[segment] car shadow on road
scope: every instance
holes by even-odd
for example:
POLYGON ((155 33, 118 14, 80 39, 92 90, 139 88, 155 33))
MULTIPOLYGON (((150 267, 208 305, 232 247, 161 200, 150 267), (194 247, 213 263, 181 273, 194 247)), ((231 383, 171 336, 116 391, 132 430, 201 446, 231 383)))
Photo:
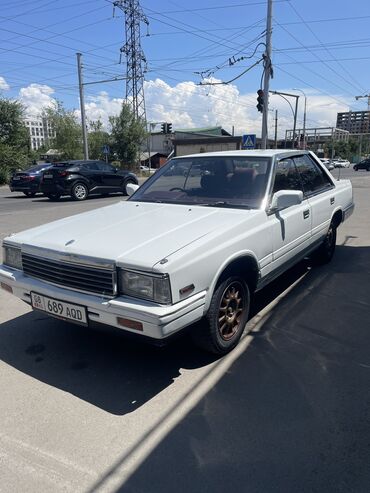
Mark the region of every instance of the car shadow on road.
MULTIPOLYGON (((159 444, 136 471, 117 491, 132 493, 148 491, 152 493, 245 492, 364 493, 369 491, 370 471, 368 459, 370 455, 370 302, 369 294, 370 247, 339 246, 332 263, 328 266, 313 269, 273 309, 259 332, 253 334, 252 342, 219 381, 159 444)), ((132 452, 123 450, 121 459, 91 488, 100 487, 119 470, 123 472, 132 452)))
MULTIPOLYGON (((101 330, 89 329, 51 318, 39 312, 30 312, 0 325, 0 359, 24 373, 50 385, 64 390, 112 414, 121 415, 132 412, 169 386, 179 377, 181 369, 200 368, 213 362, 218 358, 201 350, 193 345, 188 335, 181 336, 163 349, 130 339, 118 331, 102 328, 101 330)), ((259 310, 307 270, 307 265, 303 261, 258 295, 255 305, 259 310)))

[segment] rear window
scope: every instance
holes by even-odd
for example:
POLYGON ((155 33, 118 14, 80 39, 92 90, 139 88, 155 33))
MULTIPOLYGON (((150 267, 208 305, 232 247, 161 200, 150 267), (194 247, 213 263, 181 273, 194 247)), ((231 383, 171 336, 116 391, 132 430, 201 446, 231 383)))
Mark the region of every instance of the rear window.
POLYGON ((37 173, 41 171, 50 167, 52 165, 48 164, 44 164, 40 165, 37 165, 33 167, 26 170, 29 173, 37 173))

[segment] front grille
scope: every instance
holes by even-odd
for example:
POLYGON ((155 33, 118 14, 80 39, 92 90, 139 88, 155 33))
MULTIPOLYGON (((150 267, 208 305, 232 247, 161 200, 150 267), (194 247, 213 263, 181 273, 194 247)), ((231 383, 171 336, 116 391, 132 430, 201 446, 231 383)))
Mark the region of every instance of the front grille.
POLYGON ((87 266, 79 264, 60 261, 47 258, 43 258, 28 254, 22 253, 23 272, 29 276, 48 281, 55 284, 74 289, 109 296, 116 295, 115 271, 92 266, 87 266))

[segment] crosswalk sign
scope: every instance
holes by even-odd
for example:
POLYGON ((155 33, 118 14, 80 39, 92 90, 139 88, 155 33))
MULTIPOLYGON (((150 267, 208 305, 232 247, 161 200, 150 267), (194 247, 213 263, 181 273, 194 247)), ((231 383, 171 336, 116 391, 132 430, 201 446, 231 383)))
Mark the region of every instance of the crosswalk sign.
POLYGON ((245 149, 254 149, 256 145, 256 134, 244 134, 242 138, 242 148, 245 149))

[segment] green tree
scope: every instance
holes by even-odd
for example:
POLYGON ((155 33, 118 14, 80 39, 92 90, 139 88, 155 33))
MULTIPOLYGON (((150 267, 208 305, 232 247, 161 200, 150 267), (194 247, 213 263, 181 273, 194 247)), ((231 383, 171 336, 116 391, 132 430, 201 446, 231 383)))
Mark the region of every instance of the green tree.
POLYGON ((28 131, 23 121, 24 113, 24 107, 19 101, 0 98, 0 184, 7 182, 11 173, 17 169, 23 169, 27 163, 28 157, 30 150, 30 141, 28 131))
POLYGON ((66 110, 63 106, 61 102, 57 102, 53 107, 45 109, 42 116, 46 117, 51 124, 55 133, 55 137, 49 139, 49 144, 50 148, 57 149, 60 153, 61 159, 82 159, 83 155, 82 134, 81 126, 73 110, 66 110))
POLYGON ((103 125, 101 121, 97 120, 89 123, 89 127, 90 127, 88 135, 89 157, 91 159, 105 159, 105 156, 102 151, 103 146, 110 143, 110 137, 109 133, 103 130, 103 125))
POLYGON ((145 122, 136 119, 134 114, 127 103, 123 103, 121 112, 118 116, 114 116, 109 118, 112 130, 111 135, 111 144, 112 150, 116 157, 120 160, 122 164, 134 170, 138 165, 140 149, 142 143, 146 137, 145 122))

